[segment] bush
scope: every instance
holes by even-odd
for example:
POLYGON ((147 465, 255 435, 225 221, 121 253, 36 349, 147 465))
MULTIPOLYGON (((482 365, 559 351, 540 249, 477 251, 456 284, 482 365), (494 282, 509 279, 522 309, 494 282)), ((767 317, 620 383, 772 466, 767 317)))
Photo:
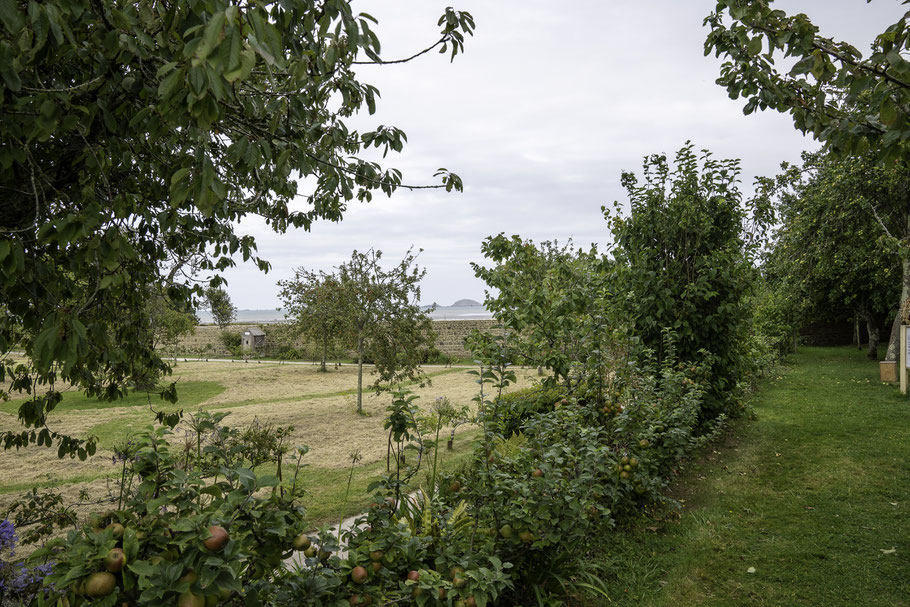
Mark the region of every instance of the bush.
POLYGON ((219 337, 225 349, 233 356, 241 356, 241 344, 242 342, 241 333, 236 331, 226 331, 221 332, 219 337))
POLYGON ((546 388, 538 386, 518 390, 499 396, 496 400, 495 412, 496 418, 492 420, 498 433, 506 438, 520 431, 523 424, 534 415, 552 411, 555 404, 566 396, 565 390, 560 387, 554 387, 546 388))
POLYGON ((673 331, 679 359, 687 362, 704 361, 712 367, 700 419, 704 421, 742 411, 735 389, 746 368, 742 343, 748 334, 750 314, 747 299, 758 276, 751 263, 756 240, 748 238, 744 225, 747 220, 762 227, 768 219, 751 202, 745 201, 738 187, 740 168, 737 160, 716 161, 706 151, 699 159, 689 143, 676 154, 675 167, 670 166, 665 156, 652 156, 645 161, 645 181, 640 186, 635 176, 624 172, 622 180, 630 198, 631 214, 626 218, 608 215, 616 243, 616 292, 624 295, 615 298, 632 333, 661 360, 664 355, 664 331, 673 331))
MULTIPOLYGON (((53 572, 44 579, 45 588, 72 605, 158 605, 177 602, 179 597, 193 595, 197 601, 221 602, 249 587, 256 580, 273 573, 291 553, 294 538, 303 530, 303 507, 298 503, 303 489, 293 482, 282 485, 274 475, 257 476, 250 470, 254 462, 247 459, 247 442, 237 432, 218 424, 223 416, 199 415, 190 422, 194 432, 183 449, 175 449, 166 441, 169 431, 160 427, 137 437, 127 451, 119 453, 124 468, 117 508, 93 515, 86 525, 48 543, 30 556, 33 563, 45 565, 54 561, 53 572), (118 552, 125 564, 110 563, 111 556, 118 552)), ((256 445, 270 445, 272 462, 282 459, 287 451, 280 442, 257 440, 256 445)), ((281 439, 285 434, 269 427, 266 431, 281 439)), ((245 432, 261 430, 258 426, 245 432)))

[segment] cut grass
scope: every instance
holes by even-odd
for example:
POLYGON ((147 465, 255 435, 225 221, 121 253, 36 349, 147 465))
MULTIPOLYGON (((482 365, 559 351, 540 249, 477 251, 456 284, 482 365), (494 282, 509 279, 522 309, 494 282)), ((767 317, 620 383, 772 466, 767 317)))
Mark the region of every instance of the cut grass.
POLYGON ((627 606, 778 606, 910 606, 910 467, 910 402, 893 387, 878 382, 878 367, 854 349, 803 349, 752 399, 757 420, 738 423, 723 445, 715 445, 679 479, 674 492, 684 502, 680 513, 668 509, 644 514, 641 522, 605 538, 601 559, 606 563, 612 600, 600 604, 627 606))

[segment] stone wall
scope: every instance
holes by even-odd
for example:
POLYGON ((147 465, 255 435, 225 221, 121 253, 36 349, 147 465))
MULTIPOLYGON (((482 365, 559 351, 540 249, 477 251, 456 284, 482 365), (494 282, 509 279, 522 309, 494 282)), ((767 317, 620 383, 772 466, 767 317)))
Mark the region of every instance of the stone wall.
POLYGON ((433 323, 434 329, 437 333, 436 347, 442 352, 451 356, 460 357, 467 357, 471 354, 464 349, 464 339, 475 329, 496 334, 501 334, 502 330, 493 328, 497 321, 491 320, 440 320, 433 323))
MULTIPOLYGON (((432 322, 437 335, 436 347, 445 354, 458 358, 470 356, 463 346, 464 339, 472 330, 493 331, 494 320, 440 320, 432 322)), ((221 331, 216 325, 201 325, 196 327, 195 334, 185 337, 179 342, 178 351, 183 354, 194 354, 223 356, 230 355, 221 338, 221 331)), ((266 333, 266 344, 263 352, 270 352, 274 350, 275 334, 288 326, 277 322, 276 324, 239 324, 231 325, 228 331, 234 333, 241 333, 250 327, 261 327, 266 333)), ((293 346, 299 349, 305 349, 309 346, 303 340, 297 339, 293 346)))

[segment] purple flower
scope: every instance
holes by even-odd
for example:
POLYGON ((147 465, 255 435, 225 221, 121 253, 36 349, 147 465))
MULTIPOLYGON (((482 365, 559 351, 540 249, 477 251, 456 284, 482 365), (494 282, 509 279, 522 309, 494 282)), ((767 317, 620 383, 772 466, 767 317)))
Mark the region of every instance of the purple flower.
POLYGON ((18 540, 18 536, 16 535, 14 525, 8 519, 4 519, 0 524, 0 554, 9 551, 11 557, 18 540))

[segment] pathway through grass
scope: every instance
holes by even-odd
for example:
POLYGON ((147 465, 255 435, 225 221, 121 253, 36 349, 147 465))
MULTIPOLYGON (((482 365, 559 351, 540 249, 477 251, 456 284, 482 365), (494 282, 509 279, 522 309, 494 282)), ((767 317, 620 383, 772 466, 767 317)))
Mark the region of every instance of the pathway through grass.
POLYGON ((756 421, 739 423, 732 436, 690 467, 678 484, 678 496, 684 500, 682 512, 659 512, 657 522, 646 522, 632 531, 615 533, 605 544, 602 558, 608 563, 612 605, 677 606, 910 606, 910 397, 902 397, 894 386, 878 382, 878 367, 854 349, 811 348, 793 357, 753 400, 756 421))

